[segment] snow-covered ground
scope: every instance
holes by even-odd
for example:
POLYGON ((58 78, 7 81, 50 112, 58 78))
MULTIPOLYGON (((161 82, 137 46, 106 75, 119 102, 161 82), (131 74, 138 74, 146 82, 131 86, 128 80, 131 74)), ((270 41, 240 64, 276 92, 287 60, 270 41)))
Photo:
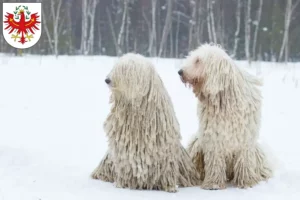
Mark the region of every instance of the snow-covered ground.
MULTIPOLYGON (((269 198, 273 200, 279 199, 294 200, 300 200, 300 64, 253 63, 249 71, 260 74, 264 79, 265 84, 263 90, 264 99, 261 134, 261 141, 271 154, 276 168, 275 176, 269 182, 260 184, 253 188, 245 190, 230 188, 220 191, 209 191, 203 190, 198 187, 188 188, 180 188, 178 193, 173 194, 156 191, 138 191, 115 188, 112 184, 90 179, 90 174, 102 158, 107 148, 107 139, 102 129, 102 125, 109 111, 109 91, 104 81, 116 58, 104 57, 61 57, 57 59, 50 57, 27 56, 20 58, 1 55, 0 60, 0 200, 93 200, 120 199, 124 200, 147 199, 163 200, 168 199, 198 200, 203 199, 238 199, 265 200, 269 198)), ((161 59, 154 58, 154 62, 172 98, 180 125, 183 138, 182 142, 185 146, 198 127, 196 113, 196 100, 190 89, 184 87, 178 78, 177 71, 180 66, 181 60, 161 59)), ((241 65, 246 66, 246 62, 237 62, 241 65)))

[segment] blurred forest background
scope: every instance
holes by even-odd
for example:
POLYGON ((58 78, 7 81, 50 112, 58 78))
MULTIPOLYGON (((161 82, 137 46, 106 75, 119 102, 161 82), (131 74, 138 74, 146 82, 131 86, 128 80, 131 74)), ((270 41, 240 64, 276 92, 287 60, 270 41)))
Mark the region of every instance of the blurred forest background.
MULTIPOLYGON (((300 60, 300 0, 41 0, 23 0, 19 1, 6 0, 5 3, 24 2, 42 2, 42 35, 39 41, 34 47, 24 50, 24 53, 47 55, 102 55, 117 56, 127 52, 136 52, 147 56, 158 57, 180 58, 185 56, 189 51, 206 42, 220 43, 231 55, 237 59, 272 61, 283 62, 300 60)), ((17 51, 6 43, 1 36, 0 43, 0 52, 9 53, 16 53, 17 51)))

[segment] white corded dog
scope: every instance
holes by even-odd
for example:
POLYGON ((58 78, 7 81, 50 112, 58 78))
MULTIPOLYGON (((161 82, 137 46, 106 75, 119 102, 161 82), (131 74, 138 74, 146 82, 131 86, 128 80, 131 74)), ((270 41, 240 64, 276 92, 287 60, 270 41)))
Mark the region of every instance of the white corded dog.
POLYGON ((105 81, 109 86, 112 92, 111 97, 112 108, 110 113, 105 122, 104 127, 106 133, 109 140, 109 150, 97 168, 93 172, 92 177, 96 179, 100 179, 104 181, 115 182, 117 187, 136 189, 161 190, 169 192, 176 192, 177 184, 184 187, 191 186, 200 185, 200 177, 191 159, 186 151, 181 144, 180 128, 173 107, 173 105, 161 79, 152 64, 144 57, 140 55, 131 53, 123 56, 119 59, 105 81))
POLYGON ((198 132, 188 147, 188 151, 203 181, 202 188, 207 189, 222 189, 226 187, 226 182, 231 180, 236 185, 241 188, 252 187, 261 181, 266 180, 271 177, 272 171, 263 152, 257 142, 259 135, 261 116, 261 93, 258 87, 261 84, 259 80, 242 69, 241 70, 220 46, 212 44, 205 44, 190 53, 184 62, 183 68, 178 71, 182 81, 192 87, 195 95, 199 100, 198 109, 198 115, 200 124, 198 132))

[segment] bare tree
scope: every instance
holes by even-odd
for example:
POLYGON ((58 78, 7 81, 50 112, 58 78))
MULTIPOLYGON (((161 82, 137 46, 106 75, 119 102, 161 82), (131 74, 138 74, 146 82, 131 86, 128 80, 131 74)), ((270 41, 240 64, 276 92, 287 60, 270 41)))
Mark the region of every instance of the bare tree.
POLYGON ((89 37, 87 41, 87 50, 89 54, 93 54, 94 52, 94 40, 95 22, 96 8, 99 0, 90 0, 88 1, 87 14, 88 18, 89 16, 90 24, 89 33, 89 37))
POLYGON ((150 20, 148 18, 145 10, 143 6, 142 11, 142 15, 148 28, 148 34, 149 32, 148 37, 148 41, 149 41, 148 45, 148 49, 147 53, 148 52, 150 56, 152 56, 150 52, 151 50, 150 45, 151 47, 152 40, 151 42, 152 38, 152 26, 150 20))
POLYGON ((285 18, 284 33, 281 47, 280 52, 279 58, 278 61, 282 61, 282 59, 284 51, 285 51, 285 62, 289 61, 288 60, 289 52, 288 46, 289 42, 289 31, 291 19, 293 12, 300 2, 300 0, 296 0, 298 1, 293 5, 292 4, 292 0, 287 0, 287 2, 285 14, 285 18))
POLYGON ((126 21, 126 27, 125 42, 125 48, 126 52, 127 52, 131 51, 129 49, 129 42, 130 28, 131 22, 129 14, 127 14, 126 21))
POLYGON ((207 16, 208 30, 210 37, 209 37, 210 39, 209 40, 215 43, 217 43, 217 39, 215 27, 215 19, 214 19, 213 4, 215 3, 210 0, 207 0, 207 12, 208 12, 207 16))
POLYGON ((217 43, 217 39, 215 27, 215 19, 213 9, 213 4, 216 2, 212 1, 210 4, 210 16, 211 20, 212 34, 214 41, 214 43, 217 43))
POLYGON ((251 32, 251 0, 248 0, 247 5, 247 9, 245 13, 246 17, 245 15, 245 51, 246 57, 249 63, 251 62, 250 48, 251 32))
POLYGON ((163 31, 160 45, 159 53, 158 57, 159 56, 160 58, 165 48, 167 41, 169 33, 171 28, 172 18, 172 1, 174 0, 168 0, 167 3, 167 14, 164 27, 163 31))
POLYGON ((253 59, 254 61, 256 58, 256 51, 257 37, 260 23, 262 10, 263 4, 263 0, 260 0, 259 2, 259 6, 257 14, 256 26, 254 34, 253 45, 252 53, 253 59))
POLYGON ((81 46, 81 53, 85 55, 94 53, 94 40, 95 24, 96 8, 99 0, 82 0, 82 19, 81 46))
POLYGON ((179 38, 180 22, 180 15, 178 11, 177 14, 177 19, 176 32, 175 39, 176 37, 175 42, 175 57, 178 58, 179 54, 178 55, 179 42, 179 38))
POLYGON ((203 37, 203 27, 205 22, 206 21, 202 19, 202 15, 203 11, 202 5, 203 1, 202 0, 198 0, 198 4, 197 9, 198 7, 197 14, 197 23, 196 32, 197 44, 198 46, 201 42, 203 37))
POLYGON ((206 14, 207 18, 207 23, 208 37, 209 42, 213 41, 213 39, 211 27, 211 20, 209 12, 210 14, 210 0, 207 0, 207 16, 206 14))
POLYGON ((135 37, 134 40, 134 52, 137 52, 137 37, 135 37))
MULTIPOLYGON (((59 36, 62 30, 64 24, 63 20, 65 19, 60 20, 60 14, 61 10, 62 0, 52 0, 51 2, 50 0, 50 10, 49 8, 50 13, 48 12, 48 8, 46 11, 43 6, 42 9, 42 17, 43 27, 45 30, 49 43, 50 48, 53 54, 57 57, 59 54, 58 43, 59 45, 59 36), (49 26, 51 22, 52 22, 52 35, 49 30, 49 26), (48 21, 47 23, 47 19, 50 19, 49 23, 48 21)), ((43 5, 45 6, 49 6, 46 2, 44 2, 43 5)))
MULTIPOLYGON (((173 51, 174 51, 173 36, 173 31, 170 31, 169 40, 170 38, 169 42, 170 40, 170 52, 169 56, 172 58, 174 55, 173 51)), ((171 28, 172 30, 172 26, 171 24, 171 28)))
POLYGON ((152 19, 151 34, 149 42, 149 46, 148 51, 150 54, 150 56, 157 56, 157 47, 156 30, 156 14, 157 0, 152 0, 151 3, 151 13, 152 19))
POLYGON ((113 42, 115 46, 115 49, 116 55, 119 55, 121 51, 117 41, 116 34, 113 24, 111 17, 111 13, 108 7, 106 10, 106 11, 108 19, 109 26, 111 30, 113 42))
POLYGON ((62 0, 55 0, 57 1, 52 0, 51 3, 51 8, 53 20, 53 27, 54 47, 55 55, 58 56, 59 52, 58 53, 59 36, 61 32, 64 21, 63 23, 64 17, 61 21, 60 18, 60 13, 62 2, 62 0), (56 8, 55 10, 55 2, 57 3, 56 8))
POLYGON ((67 1, 66 4, 67 10, 66 8, 67 14, 66 18, 67 22, 67 33, 69 34, 68 41, 68 53, 71 54, 72 54, 74 50, 74 46, 72 36, 73 36, 72 21, 72 15, 71 17, 72 9, 72 3, 71 1, 67 1))
MULTIPOLYGON (((105 0, 34 0, 42 3, 42 35, 37 45, 23 52, 29 53, 54 54, 90 54, 101 53, 105 55, 115 56, 129 51, 133 51, 153 57, 159 56, 176 57, 181 57, 201 43, 210 42, 219 43, 232 53, 235 58, 254 60, 278 61, 299 60, 300 42, 297 37, 300 33, 297 23, 300 19, 300 0, 275 0, 271 1, 257 0, 163 0, 105 0), (284 9, 285 17, 282 17, 282 5, 284 9)), ((8 45, 3 38, 0 38, 0 51, 6 53, 12 53, 16 51, 8 45)), ((22 0, 14 0, 18 3, 22 0)))
POLYGON ((87 1, 89 0, 82 0, 82 18, 81 35, 81 53, 85 55, 88 53, 87 47, 88 35, 88 24, 87 9, 88 5, 87 1))
POLYGON ((97 25, 98 29, 98 48, 100 53, 102 54, 103 50, 102 52, 102 39, 101 28, 101 24, 100 23, 97 24, 98 26, 97 25))
POLYGON ((224 24, 224 15, 223 2, 225 1, 216 1, 215 5, 216 4, 217 4, 216 6, 218 15, 217 16, 216 14, 217 18, 216 33, 218 41, 223 47, 225 47, 224 38, 224 33, 225 29, 224 24))
POLYGON ((4 41, 4 37, 0 37, 0 52, 4 52, 4 48, 3 48, 5 44, 4 41))
MULTIPOLYGON (((158 11, 156 13, 156 34, 157 50, 157 56, 159 52, 159 41, 162 41, 162 25, 161 21, 162 22, 160 9, 158 9, 158 11)), ((157 1, 157 8, 162 8, 161 3, 162 5, 162 1, 158 0, 160 1, 157 1)))
POLYGON ((122 49, 124 40, 124 36, 123 36, 125 31, 126 17, 128 10, 128 0, 124 0, 124 5, 123 14, 121 27, 119 32, 118 39, 117 43, 119 47, 118 55, 121 55, 122 53, 122 49))
POLYGON ((196 22, 196 9, 197 11, 196 2, 194 0, 190 0, 190 6, 192 10, 192 12, 189 22, 189 35, 188 50, 190 50, 195 47, 192 46, 195 41, 194 40, 194 33, 196 26, 195 28, 196 22))
POLYGON ((52 39, 48 26, 47 19, 48 18, 44 16, 50 16, 44 12, 49 9, 43 9, 45 8, 47 4, 43 3, 42 10, 42 17, 43 31, 44 29, 47 36, 48 41, 51 52, 53 54, 55 53, 54 50, 52 39))

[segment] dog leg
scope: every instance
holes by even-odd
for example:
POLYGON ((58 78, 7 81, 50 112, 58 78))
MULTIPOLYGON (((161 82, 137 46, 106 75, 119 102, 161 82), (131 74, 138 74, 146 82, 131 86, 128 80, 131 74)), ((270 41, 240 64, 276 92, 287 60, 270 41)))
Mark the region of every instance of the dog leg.
POLYGON ((226 173, 227 181, 229 182, 233 180, 234 176, 233 172, 234 164, 235 163, 234 160, 235 158, 233 154, 228 154, 228 156, 227 154, 225 158, 226 162, 226 173))
POLYGON ((178 182, 179 186, 184 187, 188 187, 200 185, 200 176, 190 157, 185 149, 181 146, 180 152, 180 156, 178 164, 179 166, 179 173, 178 182))
POLYGON ((91 177, 94 179, 99 179, 106 182, 114 182, 114 179, 115 175, 113 163, 111 159, 110 160, 110 155, 107 153, 96 169, 92 172, 91 177))
POLYGON ((174 161, 165 161, 167 162, 157 165, 153 165, 146 169, 150 172, 146 174, 148 176, 141 176, 137 174, 135 170, 129 169, 133 166, 124 167, 116 172, 115 183, 117 188, 128 188, 134 190, 140 190, 144 189, 151 190, 159 190, 169 192, 173 192, 171 193, 177 192, 177 185, 178 167, 174 165, 174 161))
POLYGON ((172 162, 168 162, 168 164, 166 164, 166 168, 162 171, 161 178, 160 178, 158 186, 160 189, 161 190, 168 192, 173 193, 177 192, 177 181, 178 177, 177 177, 179 172, 178 165, 174 165, 176 164, 172 162))
POLYGON ((200 143, 200 139, 196 137, 195 137, 188 146, 187 151, 191 158, 193 163, 196 168, 197 171, 200 176, 200 180, 203 181, 204 179, 205 174, 204 165, 204 157, 203 152, 201 149, 200 143))
POLYGON ((212 151, 208 151, 204 152, 204 159, 205 167, 204 165, 205 173, 205 177, 203 183, 201 187, 204 189, 214 190, 225 189, 226 187, 226 179, 227 181, 226 174, 226 165, 225 156, 221 154, 223 153, 221 151, 211 150, 212 151))
POLYGON ((260 159, 261 156, 255 147, 249 147, 251 148, 244 149, 239 152, 236 154, 236 158, 234 166, 234 174, 233 183, 237 185, 240 188, 247 188, 252 187, 262 180, 261 174, 259 173, 262 173, 258 171, 258 163, 257 163, 260 159))
POLYGON ((273 171, 270 166, 265 154, 258 144, 257 143, 255 150, 256 168, 256 173, 260 175, 261 180, 264 181, 272 177, 273 173, 273 171))

